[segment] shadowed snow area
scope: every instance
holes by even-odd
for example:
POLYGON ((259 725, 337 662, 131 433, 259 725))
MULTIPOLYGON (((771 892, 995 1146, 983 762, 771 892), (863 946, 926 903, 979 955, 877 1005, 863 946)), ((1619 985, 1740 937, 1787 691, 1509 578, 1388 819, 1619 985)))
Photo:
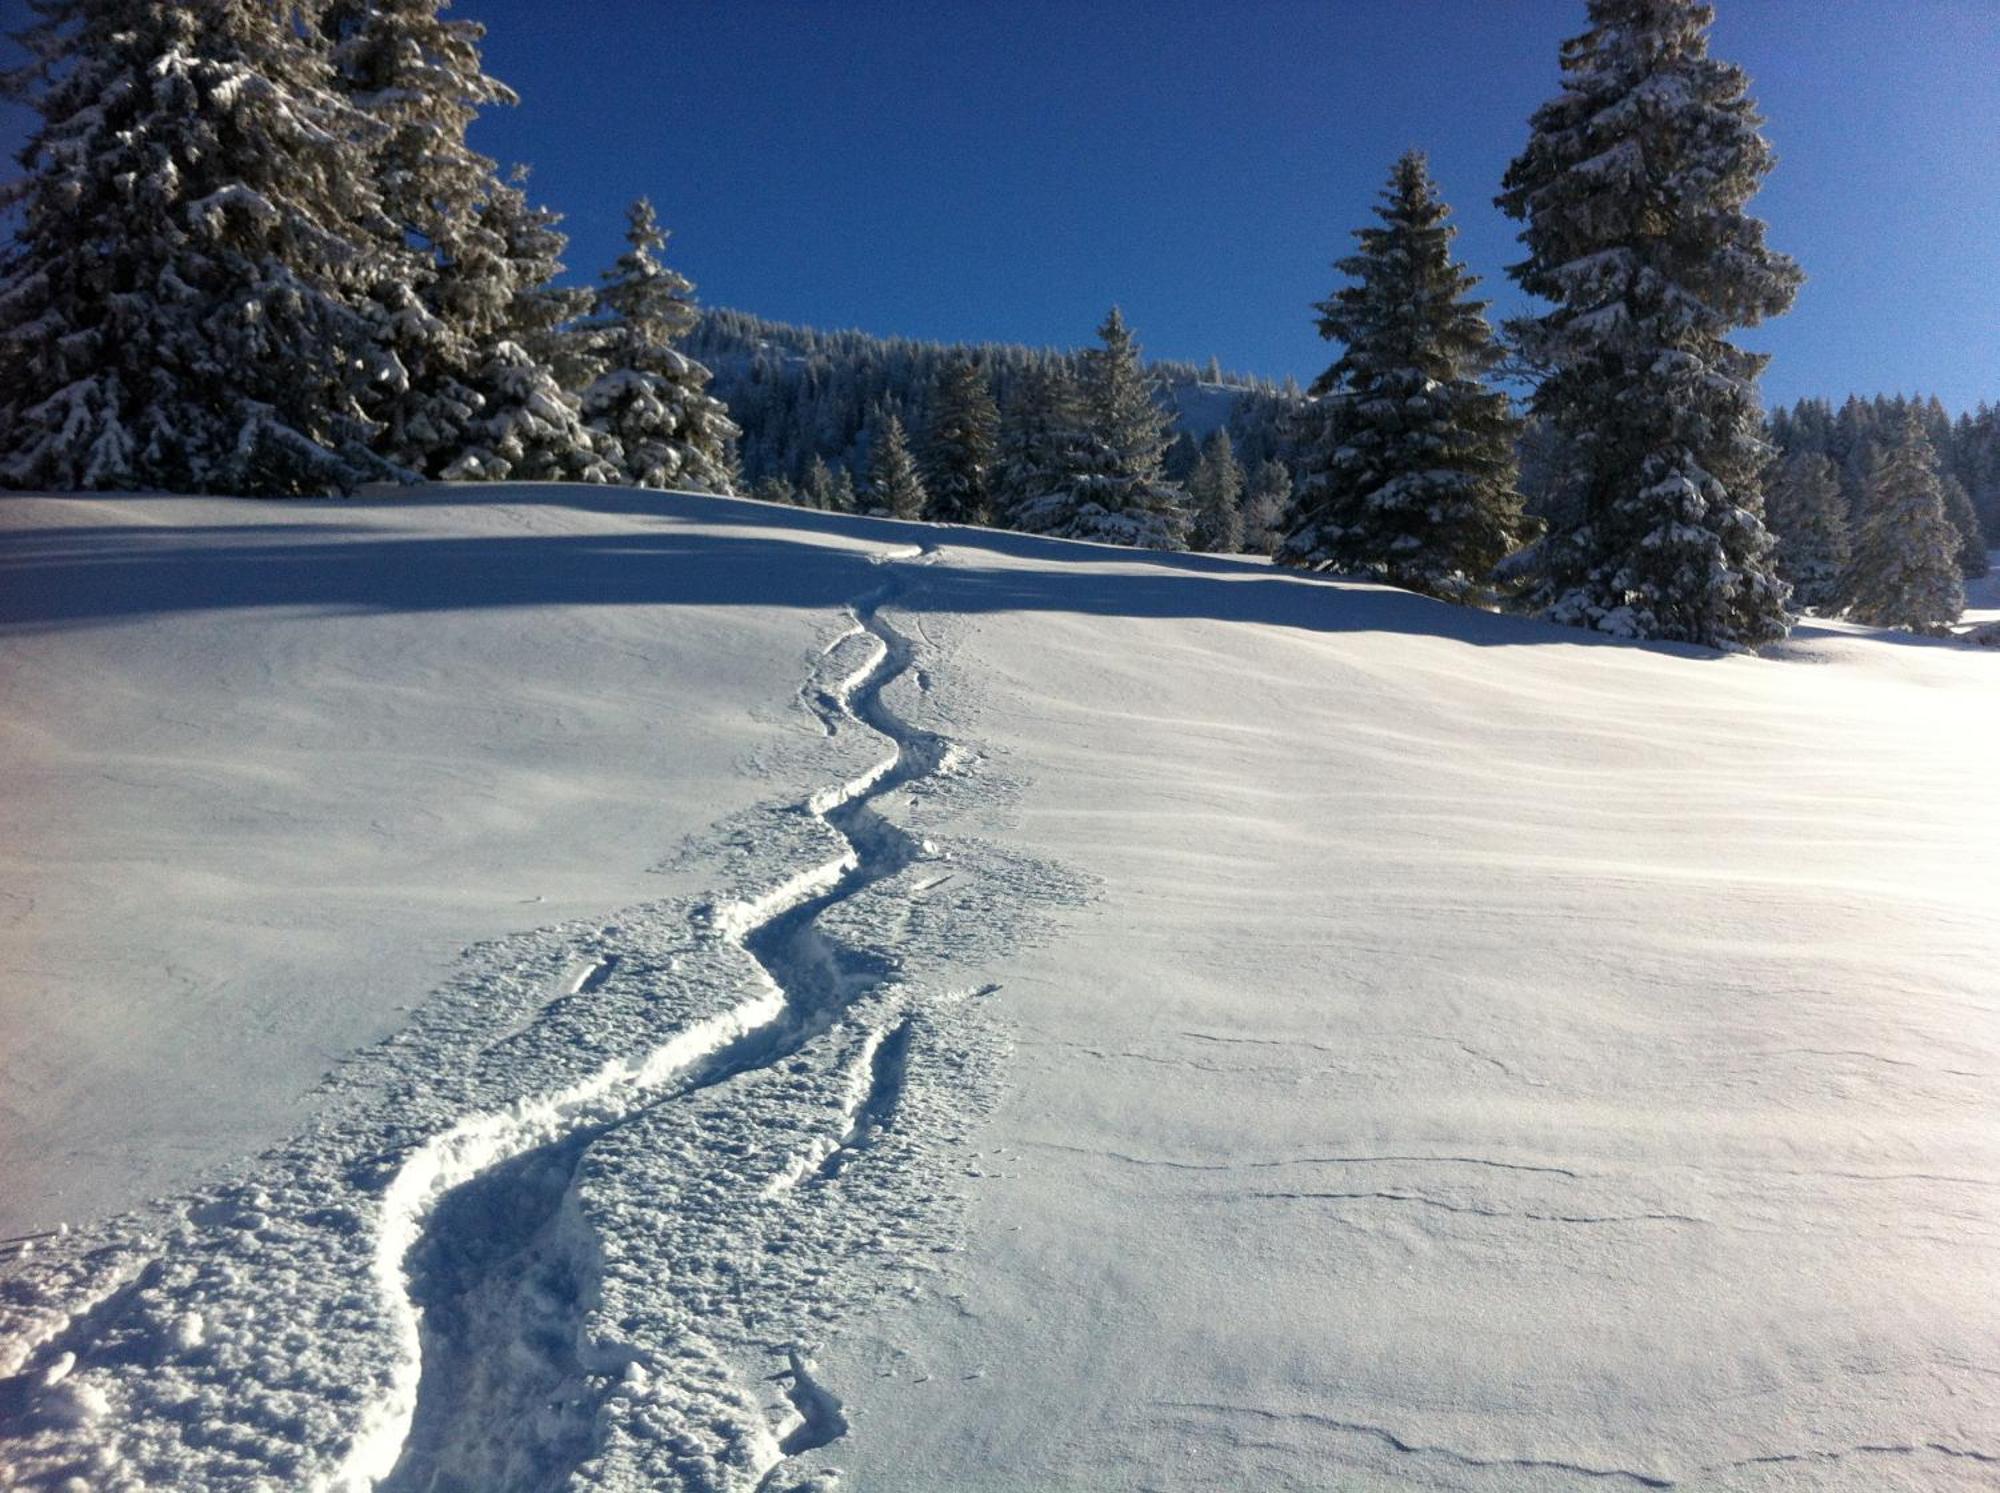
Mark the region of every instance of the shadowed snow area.
POLYGON ((2000 908, 2000 652, 1815 625, 1763 660, 1630 645, 1231 559, 1151 554, 681 495, 524 486, 336 503, 0 498, 0 1468, 23 1488, 742 1489, 1979 1489, 2000 1479, 2000 908))

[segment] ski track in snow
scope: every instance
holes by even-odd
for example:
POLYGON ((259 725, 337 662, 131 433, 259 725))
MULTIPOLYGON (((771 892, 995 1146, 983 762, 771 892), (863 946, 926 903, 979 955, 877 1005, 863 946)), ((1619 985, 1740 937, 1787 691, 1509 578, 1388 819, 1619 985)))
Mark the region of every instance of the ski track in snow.
MULTIPOLYGON (((598 929, 552 928, 475 951, 466 978, 422 1007, 408 1030, 334 1075, 328 1114, 240 1178, 57 1241, 14 1240, 0 1300, 0 1461, 23 1488, 302 1487, 413 1493, 581 1487, 821 1488, 832 1474, 793 1463, 848 1433, 840 1397, 813 1376, 810 1341, 874 1291, 923 1292, 955 1245, 952 1197, 935 1163, 991 1088, 995 1041, 972 1001, 995 987, 952 991, 949 972, 1037 929, 1034 904, 1079 899, 1074 881, 972 842, 938 843, 905 824, 921 795, 968 794, 966 750, 890 708, 884 694, 930 683, 914 669, 915 645, 879 614, 907 582, 897 576, 856 602, 798 695, 849 774, 799 803, 754 810, 724 842, 739 895, 629 909, 598 929), (751 1384, 783 1384, 783 1405, 760 1404, 751 1384)), ((934 559, 914 546, 873 557, 882 565, 934 559)))

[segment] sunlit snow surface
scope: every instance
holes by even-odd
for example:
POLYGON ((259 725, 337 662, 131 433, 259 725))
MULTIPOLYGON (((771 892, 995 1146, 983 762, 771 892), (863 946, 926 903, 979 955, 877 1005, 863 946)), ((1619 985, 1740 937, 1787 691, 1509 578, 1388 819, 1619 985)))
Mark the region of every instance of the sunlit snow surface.
POLYGON ((10 498, 0 504, 0 1227, 16 1237, 0 1250, 0 1467, 27 1488, 798 1488, 945 1488, 1989 1488, 2000 1475, 1999 785, 2000 654, 1820 625, 1761 660, 1630 646, 1231 560, 1160 556, 687 497, 548 487, 332 504, 10 498))

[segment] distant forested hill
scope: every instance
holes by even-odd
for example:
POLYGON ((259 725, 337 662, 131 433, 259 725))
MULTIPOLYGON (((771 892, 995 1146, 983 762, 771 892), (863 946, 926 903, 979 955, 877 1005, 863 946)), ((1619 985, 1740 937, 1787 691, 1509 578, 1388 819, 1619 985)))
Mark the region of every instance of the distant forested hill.
MULTIPOLYGON (((919 435, 928 428, 932 390, 941 369, 956 356, 970 355, 986 373, 995 397, 1004 405, 1024 372, 1072 358, 1068 350, 999 343, 942 343, 794 326, 727 309, 709 309, 681 347, 715 374, 709 391, 724 401, 743 432, 739 451, 747 484, 771 476, 799 481, 814 456, 859 473, 866 457, 865 432, 877 410, 892 412, 919 435)), ((1247 465, 1289 453, 1283 418, 1303 397, 1293 380, 1280 385, 1264 379, 1224 372, 1217 366, 1159 359, 1148 365, 1182 438, 1169 465, 1177 477, 1194 464, 1194 444, 1220 425, 1228 427, 1239 459, 1247 465)))

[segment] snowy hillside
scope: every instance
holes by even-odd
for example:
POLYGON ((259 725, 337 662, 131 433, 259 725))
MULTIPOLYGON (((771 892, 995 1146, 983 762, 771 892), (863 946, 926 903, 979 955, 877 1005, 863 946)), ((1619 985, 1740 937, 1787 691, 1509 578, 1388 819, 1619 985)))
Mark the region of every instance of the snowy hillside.
POLYGON ((1839 626, 1808 628, 1764 660, 1639 646, 1230 559, 1130 551, 676 494, 526 486, 343 503, 8 497, 0 511, 0 1467, 22 1488, 825 1489, 1153 1489, 1984 1489, 2000 1463, 2000 1139, 1990 1122, 1999 1078, 1999 654, 1839 626))

